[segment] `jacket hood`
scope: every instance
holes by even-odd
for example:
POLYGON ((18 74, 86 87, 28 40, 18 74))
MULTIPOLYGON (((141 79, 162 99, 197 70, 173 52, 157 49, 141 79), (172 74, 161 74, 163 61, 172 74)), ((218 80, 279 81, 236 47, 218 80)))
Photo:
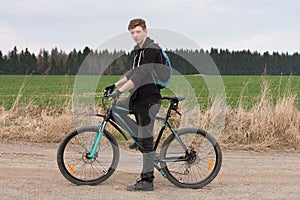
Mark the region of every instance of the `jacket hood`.
POLYGON ((138 45, 134 46, 134 50, 141 49, 151 48, 158 49, 160 49, 159 45, 153 42, 155 41, 153 40, 148 37, 147 37, 142 47, 143 48, 139 48, 141 47, 138 45))

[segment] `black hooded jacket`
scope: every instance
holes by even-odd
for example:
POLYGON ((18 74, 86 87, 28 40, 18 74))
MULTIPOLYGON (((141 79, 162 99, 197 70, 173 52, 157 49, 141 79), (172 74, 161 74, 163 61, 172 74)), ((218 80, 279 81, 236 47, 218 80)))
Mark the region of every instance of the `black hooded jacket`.
POLYGON ((158 87, 157 82, 157 70, 162 64, 165 65, 166 61, 162 54, 161 49, 157 44, 155 44, 153 40, 147 37, 141 49, 138 45, 135 46, 133 51, 134 55, 134 59, 132 69, 125 74, 126 78, 134 83, 134 88, 130 90, 130 103, 136 105, 152 104, 160 102, 161 97, 159 85, 158 87))

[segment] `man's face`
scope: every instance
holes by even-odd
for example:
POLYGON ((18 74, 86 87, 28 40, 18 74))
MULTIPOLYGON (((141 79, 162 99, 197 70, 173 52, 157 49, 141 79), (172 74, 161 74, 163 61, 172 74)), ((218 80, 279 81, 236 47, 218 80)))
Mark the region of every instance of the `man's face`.
POLYGON ((147 36, 147 29, 143 30, 144 29, 140 26, 135 27, 134 29, 130 29, 131 36, 136 43, 141 46, 142 46, 144 41, 145 41, 145 39, 147 36))

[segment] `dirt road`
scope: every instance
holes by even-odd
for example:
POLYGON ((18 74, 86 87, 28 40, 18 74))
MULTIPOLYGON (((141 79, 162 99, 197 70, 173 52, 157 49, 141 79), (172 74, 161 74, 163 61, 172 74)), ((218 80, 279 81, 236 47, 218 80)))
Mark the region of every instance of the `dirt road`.
POLYGON ((68 182, 60 173, 56 165, 56 155, 57 145, 53 144, 23 144, 19 143, 11 144, 0 142, 0 199, 73 199, 142 199, 183 199, 187 200, 194 199, 300 199, 300 154, 274 153, 223 152, 223 165, 219 175, 212 183, 205 187, 197 190, 191 189, 182 189, 175 186, 170 183, 159 174, 156 174, 155 184, 156 190, 152 192, 130 192, 126 191, 126 185, 131 184, 138 178, 139 174, 121 170, 127 168, 121 163, 120 170, 115 173, 109 180, 102 184, 97 186, 76 186, 68 182))

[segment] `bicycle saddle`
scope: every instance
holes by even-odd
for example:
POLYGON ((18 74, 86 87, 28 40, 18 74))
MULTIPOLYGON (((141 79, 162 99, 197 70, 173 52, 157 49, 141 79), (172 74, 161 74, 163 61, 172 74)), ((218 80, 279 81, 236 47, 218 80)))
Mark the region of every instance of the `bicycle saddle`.
POLYGON ((164 100, 165 99, 175 101, 182 101, 186 98, 185 97, 181 96, 176 97, 178 96, 163 96, 162 99, 164 100))

